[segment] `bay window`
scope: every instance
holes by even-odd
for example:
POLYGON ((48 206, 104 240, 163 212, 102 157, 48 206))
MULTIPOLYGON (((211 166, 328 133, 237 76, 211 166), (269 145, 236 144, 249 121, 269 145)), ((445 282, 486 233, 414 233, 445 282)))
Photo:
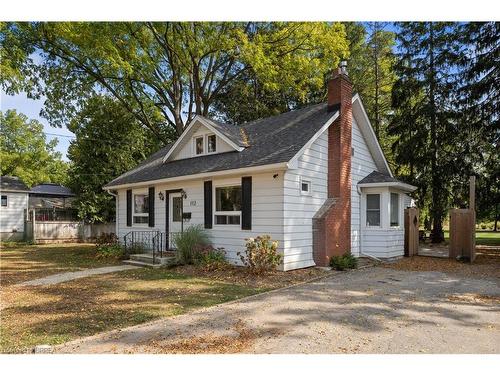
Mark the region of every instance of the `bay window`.
POLYGON ((380 226, 380 194, 366 194, 366 226, 380 226))
POLYGON ((391 193, 390 196, 390 225, 391 227, 395 227, 399 226, 399 194, 395 193, 391 193))
POLYGON ((241 186, 227 186, 223 187, 215 187, 215 224, 220 225, 240 225, 241 215, 241 186))

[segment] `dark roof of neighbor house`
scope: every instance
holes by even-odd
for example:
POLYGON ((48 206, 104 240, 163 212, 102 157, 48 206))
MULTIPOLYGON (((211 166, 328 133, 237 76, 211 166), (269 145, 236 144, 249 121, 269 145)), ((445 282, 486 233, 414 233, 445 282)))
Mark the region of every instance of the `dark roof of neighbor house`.
POLYGON ((44 196, 48 195, 52 196, 69 197, 76 195, 68 188, 62 185, 54 183, 44 183, 35 186, 30 190, 30 194, 35 196, 38 195, 44 195, 44 196))
POLYGON ((390 176, 377 171, 373 171, 368 175, 358 182, 358 184, 376 183, 397 182, 403 183, 403 182, 394 178, 390 176))
POLYGON ((241 152, 235 151, 165 162, 161 161, 171 148, 172 144, 166 146, 151 156, 136 167, 116 178, 105 186, 109 188, 124 184, 142 182, 195 174, 272 164, 290 161, 295 155, 321 128, 338 110, 337 108, 327 112, 327 103, 322 103, 274 116, 245 123, 239 126, 225 124, 208 119, 209 122, 215 124, 227 136, 236 143, 245 147, 241 152))
POLYGON ((7 191, 16 191, 25 192, 29 191, 29 189, 26 185, 20 178, 12 176, 1 176, 0 179, 0 190, 7 191))

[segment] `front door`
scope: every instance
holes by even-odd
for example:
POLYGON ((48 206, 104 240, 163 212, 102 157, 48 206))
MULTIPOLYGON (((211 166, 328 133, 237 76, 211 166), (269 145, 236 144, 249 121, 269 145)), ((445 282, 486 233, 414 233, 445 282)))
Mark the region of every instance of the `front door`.
POLYGON ((169 206, 169 233, 177 233, 182 231, 182 220, 183 204, 183 200, 180 193, 171 193, 169 199, 170 199, 169 206))

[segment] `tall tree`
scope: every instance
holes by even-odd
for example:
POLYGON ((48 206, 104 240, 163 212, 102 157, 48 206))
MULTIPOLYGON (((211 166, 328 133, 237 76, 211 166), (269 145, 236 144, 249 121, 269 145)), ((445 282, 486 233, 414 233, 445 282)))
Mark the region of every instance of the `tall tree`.
POLYGON ((35 120, 29 120, 27 116, 14 110, 8 110, 4 113, 0 112, 0 161, 1 175, 9 175, 16 176, 23 180, 28 186, 46 182, 65 183, 67 174, 67 165, 62 159, 61 153, 55 151, 58 142, 56 138, 48 142, 43 131, 43 125, 39 122, 35 120))
POLYGON ((68 156, 72 163, 69 172, 70 185, 77 197, 74 204, 79 211, 80 218, 88 222, 105 222, 113 219, 115 214, 114 198, 102 189, 104 185, 119 175, 134 167, 146 157, 159 148, 158 140, 151 136, 151 132, 140 124, 122 105, 112 98, 104 96, 95 96, 88 101, 85 106, 71 122, 68 127, 76 135, 76 139, 72 141, 68 150, 68 156))
POLYGON ((26 64, 31 71, 30 78, 39 76, 44 84, 39 86, 39 92, 47 97, 44 113, 53 125, 64 125, 94 94, 104 92, 112 96, 140 122, 161 139, 168 141, 183 131, 185 125, 197 114, 207 115, 215 101, 231 83, 248 73, 256 76, 265 89, 274 92, 291 90, 299 97, 305 97, 310 86, 320 84, 323 66, 335 66, 343 55, 348 54, 344 28, 339 23, 243 23, 227 22, 221 23, 195 22, 135 23, 48 23, 10 24, 6 27, 14 40, 25 41, 42 54, 41 64, 26 64))
POLYGON ((398 59, 395 69, 399 79, 394 87, 392 104, 396 113, 389 128, 389 133, 398 137, 394 145, 397 161, 405 166, 409 178, 419 186, 421 198, 427 194, 427 186, 430 185, 430 211, 432 226, 432 238, 434 242, 444 241, 443 221, 448 205, 449 195, 447 189, 449 185, 448 178, 453 171, 458 156, 453 146, 459 136, 455 102, 457 98, 456 91, 458 80, 458 63, 460 56, 459 32, 456 24, 440 22, 415 23, 399 23, 398 40, 399 44, 398 59))
MULTIPOLYGON (((463 175, 467 176, 473 174, 477 176, 477 193, 478 219, 493 220, 495 230, 497 230, 500 211, 500 88, 500 24, 493 22, 472 22, 462 25, 461 42, 468 47, 463 55, 461 67, 462 71, 463 85, 460 91, 460 101, 462 109, 462 128, 468 132, 464 135, 469 139, 461 151, 462 159, 468 162, 464 166, 463 175)), ((460 191, 465 195, 464 189, 453 189, 460 191)), ((467 186, 463 182, 461 186, 467 186)))

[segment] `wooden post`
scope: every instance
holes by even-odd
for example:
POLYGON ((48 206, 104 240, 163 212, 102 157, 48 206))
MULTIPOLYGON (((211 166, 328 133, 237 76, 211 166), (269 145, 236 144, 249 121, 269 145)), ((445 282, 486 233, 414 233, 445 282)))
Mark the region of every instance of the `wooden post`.
POLYGON ((469 208, 473 210, 475 210, 475 183, 476 177, 474 176, 470 176, 469 189, 469 208))

